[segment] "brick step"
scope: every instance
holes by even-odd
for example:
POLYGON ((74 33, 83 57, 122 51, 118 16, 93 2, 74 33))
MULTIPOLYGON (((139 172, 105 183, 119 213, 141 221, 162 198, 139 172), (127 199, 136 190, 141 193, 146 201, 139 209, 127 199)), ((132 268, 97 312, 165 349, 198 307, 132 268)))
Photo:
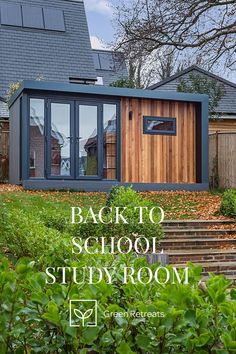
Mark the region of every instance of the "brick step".
POLYGON ((168 253, 169 250, 180 250, 193 249, 191 250, 198 249, 208 249, 208 251, 213 248, 220 248, 225 247, 230 250, 228 251, 229 253, 232 248, 236 248, 236 239, 232 239, 224 238, 226 239, 206 238, 193 238, 189 239, 182 240, 170 239, 165 239, 161 240, 160 244, 160 248, 164 250, 165 253, 168 253))
POLYGON ((199 239, 197 240, 206 239, 210 240, 214 239, 221 240, 223 243, 224 239, 229 239, 233 240, 236 239, 236 233, 234 234, 225 234, 219 233, 221 234, 214 234, 206 235, 208 234, 196 235, 195 234, 189 235, 173 235, 166 237, 163 238, 163 240, 167 240, 170 241, 175 240, 181 242, 189 241, 193 239, 199 239))
POLYGON ((192 229, 193 228, 207 228, 213 226, 219 227, 228 225, 229 227, 235 225, 235 220, 229 219, 227 220, 166 220, 161 224, 165 230, 165 228, 188 228, 192 229))
MULTIPOLYGON (((225 275, 225 278, 231 281, 232 281, 232 285, 235 286, 236 280, 236 275, 225 275)), ((209 277, 209 275, 204 275, 201 280, 203 282, 205 282, 209 277)))
MULTIPOLYGON (((235 278, 236 280, 236 270, 234 269, 230 270, 230 269, 225 270, 227 269, 223 270, 221 270, 216 272, 210 271, 211 272, 216 274, 219 275, 231 276, 235 278)), ((202 275, 208 275, 209 273, 210 272, 206 272, 202 275)))
MULTIPOLYGON (((203 270, 203 274, 207 274, 210 272, 212 272, 218 274, 236 274, 236 260, 235 262, 227 261, 223 262, 207 262, 201 263, 199 262, 194 264, 202 266, 203 270)), ((186 267, 186 263, 184 264, 171 264, 171 266, 173 266, 177 268, 184 268, 186 267)))
POLYGON ((164 235, 165 239, 180 238, 184 238, 199 237, 197 238, 203 237, 203 238, 207 236, 212 237, 218 236, 231 235, 235 237, 236 239, 236 230, 228 229, 193 229, 189 230, 183 229, 164 229, 164 235))
POLYGON ((173 250, 165 251, 169 256, 170 265, 171 264, 179 264, 189 262, 195 263, 214 262, 236 262, 236 249, 229 249, 231 250, 225 249, 195 249, 193 250, 173 250))

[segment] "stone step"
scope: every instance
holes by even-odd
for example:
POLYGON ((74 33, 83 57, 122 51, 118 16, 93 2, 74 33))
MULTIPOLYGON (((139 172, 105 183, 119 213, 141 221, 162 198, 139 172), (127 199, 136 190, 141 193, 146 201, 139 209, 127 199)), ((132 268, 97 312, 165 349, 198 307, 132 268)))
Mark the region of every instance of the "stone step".
POLYGON ((166 254, 170 250, 184 250, 189 249, 193 250, 198 249, 208 249, 208 251, 211 249, 215 248, 219 248, 219 249, 223 248, 223 247, 228 249, 228 253, 232 249, 236 248, 236 239, 224 238, 225 239, 209 238, 193 238, 189 239, 188 238, 184 239, 165 239, 161 240, 160 244, 160 248, 163 249, 166 254))
POLYGON ((191 228, 189 229, 196 228, 208 228, 212 226, 220 227, 229 225, 230 226, 234 226, 235 224, 235 220, 229 219, 225 220, 165 220, 161 225, 165 228, 191 228))
POLYGON ((188 229, 164 229, 164 238, 166 239, 179 238, 177 239, 185 238, 183 239, 195 237, 201 238, 208 237, 213 237, 217 236, 217 239, 219 236, 219 238, 226 235, 231 235, 235 237, 236 239, 236 230, 228 229, 192 229, 186 230, 188 229))
MULTIPOLYGON (((223 262, 213 262, 195 263, 195 265, 198 265, 202 267, 203 269, 203 273, 206 274, 210 272, 216 273, 219 274, 236 274, 236 260, 235 262, 227 261, 223 262)), ((181 263, 183 264, 171 264, 171 266, 173 266, 177 268, 185 268, 187 264, 185 263, 181 263)))
POLYGON ((209 249, 179 250, 175 250, 164 251, 169 255, 169 260, 170 264, 178 264, 185 263, 189 261, 193 263, 216 262, 236 262, 236 249, 209 249))

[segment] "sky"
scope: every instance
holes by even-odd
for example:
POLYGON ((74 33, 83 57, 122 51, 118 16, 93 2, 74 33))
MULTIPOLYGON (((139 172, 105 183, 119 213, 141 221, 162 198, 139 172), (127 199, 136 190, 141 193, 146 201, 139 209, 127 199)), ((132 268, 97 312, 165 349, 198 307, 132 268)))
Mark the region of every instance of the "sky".
MULTIPOLYGON (((119 3, 119 0, 84 0, 86 11, 89 29, 92 47, 95 49, 107 49, 111 48, 112 43, 114 40, 115 31, 113 27, 112 21, 113 17, 113 9, 111 3, 119 3)), ((225 70, 221 68, 220 70, 216 70, 216 69, 212 71, 217 75, 219 75, 224 78, 236 83, 236 71, 225 70)))
POLYGON ((89 28, 92 46, 93 48, 100 49, 104 49, 109 48, 109 44, 114 40, 114 30, 112 24, 112 20, 113 10, 111 4, 109 0, 84 0, 89 28))

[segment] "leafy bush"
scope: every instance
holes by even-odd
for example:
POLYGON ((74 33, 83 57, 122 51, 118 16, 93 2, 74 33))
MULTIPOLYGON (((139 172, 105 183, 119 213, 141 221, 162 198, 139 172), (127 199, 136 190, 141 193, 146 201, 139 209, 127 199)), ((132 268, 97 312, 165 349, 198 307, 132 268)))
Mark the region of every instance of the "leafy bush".
POLYGON ((36 264, 43 264, 48 260, 48 264, 54 261, 56 265, 63 264, 65 260, 71 257, 70 247, 71 241, 71 237, 67 234, 62 234, 58 231, 54 229, 48 228, 37 218, 32 214, 25 213, 24 211, 12 209, 7 211, 3 208, 1 212, 0 235, 0 245, 11 258, 14 262, 22 257, 30 257, 39 263, 36 264))
POLYGON ((109 233, 115 235, 117 232, 119 237, 126 236, 145 236, 146 238, 150 238, 155 237, 160 239, 163 235, 162 228, 158 222, 161 220, 161 213, 159 209, 158 213, 158 217, 155 218, 155 224, 151 222, 149 217, 149 213, 152 208, 157 207, 153 202, 145 199, 130 187, 119 187, 121 188, 114 187, 107 199, 107 206, 112 208, 111 215, 114 221, 115 217, 115 208, 117 207, 122 208, 127 207, 124 214, 129 222, 128 224, 121 223, 121 224, 113 224, 109 226, 109 233), (138 223, 140 216, 140 209, 134 209, 137 208, 143 208, 143 223, 138 223))
POLYGON ((0 260, 0 353, 39 353, 46 354, 65 353, 72 354, 101 353, 105 354, 146 353, 156 354, 165 353, 207 353, 218 354, 235 352, 236 338, 235 324, 236 318, 236 291, 230 287, 230 283, 221 276, 212 277, 207 281, 206 289, 202 290, 198 286, 201 270, 197 268, 190 268, 190 285, 168 284, 161 286, 154 282, 146 285, 138 284, 134 285, 130 283, 125 285, 121 282, 120 277, 124 264, 128 264, 137 270, 147 265, 144 259, 128 256, 114 257, 108 254, 104 257, 87 255, 82 255, 78 263, 94 265, 101 267, 112 263, 118 270, 113 274, 114 280, 113 285, 108 285, 103 280, 100 284, 92 285, 85 284, 82 286, 71 283, 64 285, 59 284, 45 285, 45 273, 35 272, 34 263, 26 259, 19 260, 14 271, 5 257, 0 260), (69 300, 78 299, 93 299, 98 301, 98 327, 69 327, 69 300), (136 317, 131 314, 141 312, 157 313, 162 312, 164 316, 136 317), (129 316, 105 316, 105 311, 123 313, 127 312, 129 316))
POLYGON ((223 215, 236 218, 236 190, 230 189, 224 193, 222 202, 221 207, 221 212, 223 215))
POLYGON ((121 191, 120 187, 118 186, 114 186, 110 191, 107 197, 106 203, 106 207, 110 208, 114 202, 116 198, 121 191))
POLYGON ((41 212, 41 221, 43 222, 46 227, 51 228, 57 230, 61 232, 65 232, 66 231, 68 227, 69 219, 65 214, 61 214, 56 210, 43 210, 43 212, 41 212))
POLYGON ((94 224, 91 217, 86 224, 82 224, 72 225, 67 231, 73 236, 77 236, 83 238, 87 238, 91 236, 98 237, 98 238, 102 236, 108 238, 113 237, 117 239, 125 236, 133 239, 139 236, 145 236, 148 240, 155 236, 157 240, 163 238, 163 233, 162 228, 158 222, 161 217, 161 213, 158 212, 155 220, 155 224, 150 221, 149 216, 149 212, 155 205, 154 203, 145 199, 130 187, 114 187, 108 195, 106 203, 106 207, 112 209, 112 211, 106 211, 103 216, 104 223, 94 224), (122 222, 118 223, 113 222, 116 219, 116 208, 118 207, 122 208, 127 207, 123 215, 128 220, 128 225, 122 222), (143 223, 139 223, 139 209, 134 209, 143 207, 143 223), (108 223, 112 219, 113 223, 108 223))

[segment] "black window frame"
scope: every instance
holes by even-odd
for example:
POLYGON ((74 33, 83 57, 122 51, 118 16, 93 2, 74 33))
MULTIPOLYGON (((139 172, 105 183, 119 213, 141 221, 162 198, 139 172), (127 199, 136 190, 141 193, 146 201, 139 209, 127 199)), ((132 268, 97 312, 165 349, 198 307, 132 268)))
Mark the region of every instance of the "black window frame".
POLYGON ((143 132, 144 134, 157 135, 168 135, 175 136, 177 135, 177 131, 176 118, 171 117, 149 116, 143 116, 143 132), (162 121, 171 122, 173 123, 173 130, 148 130, 147 128, 149 119, 150 120, 152 120, 158 122, 162 121))

